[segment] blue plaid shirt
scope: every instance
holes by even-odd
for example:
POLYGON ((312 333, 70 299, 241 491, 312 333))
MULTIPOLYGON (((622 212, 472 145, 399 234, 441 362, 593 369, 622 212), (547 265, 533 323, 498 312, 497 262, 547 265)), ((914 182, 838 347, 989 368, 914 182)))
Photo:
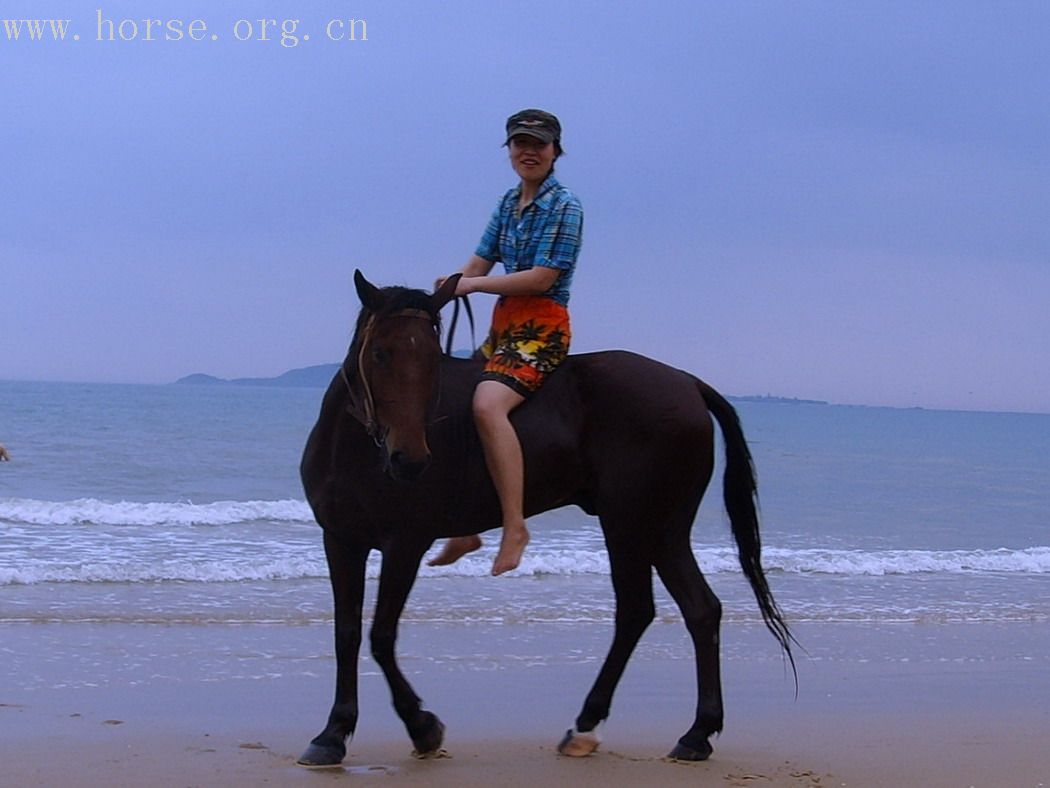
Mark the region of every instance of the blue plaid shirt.
POLYGON ((517 209, 521 191, 520 184, 506 192, 493 214, 475 253, 489 262, 502 262, 506 273, 513 273, 539 266, 560 269, 561 273, 549 290, 542 294, 564 305, 568 305, 570 288, 582 240, 583 211, 579 199, 550 174, 543 182, 534 200, 525 206, 519 217, 517 209))

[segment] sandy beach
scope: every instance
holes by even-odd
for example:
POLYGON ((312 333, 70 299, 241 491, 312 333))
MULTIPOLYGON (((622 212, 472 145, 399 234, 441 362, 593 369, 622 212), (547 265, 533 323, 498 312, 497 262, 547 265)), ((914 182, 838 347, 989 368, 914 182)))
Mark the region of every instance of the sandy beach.
POLYGON ((799 698, 767 635, 758 626, 726 626, 724 667, 726 727, 709 762, 697 764, 672 763, 661 759, 689 723, 693 701, 692 664, 678 648, 680 625, 654 624, 622 683, 598 753, 582 760, 558 757, 554 745, 572 719, 596 671, 605 631, 576 632, 553 626, 411 625, 404 634, 407 653, 435 655, 405 660, 406 674, 447 727, 445 758, 416 761, 373 663, 362 658, 361 721, 348 757, 340 769, 305 770, 294 759, 323 723, 331 699, 333 662, 326 654, 330 635, 326 627, 32 623, 0 626, 7 670, 0 696, 0 734, 7 754, 1 782, 6 785, 167 786, 324 785, 342 781, 359 784, 455 786, 459 785, 996 786, 1040 786, 1050 782, 1047 635, 1038 623, 929 625, 813 624, 797 627, 807 653, 799 655, 799 698), (500 642, 502 658, 473 659, 472 644, 500 642))
MULTIPOLYGON (((288 458, 296 455, 316 409, 317 391, 0 383, 5 402, 28 403, 12 411, 21 448, 1 474, 10 495, 0 505, 0 786, 318 786, 337 781, 380 785, 552 785, 918 786, 1028 788, 1050 785, 1050 626, 1050 547, 1045 545, 1050 424, 1046 417, 741 403, 762 478, 766 569, 797 636, 798 689, 759 616, 726 531, 719 500, 710 500, 697 522, 696 556, 725 610, 721 644, 726 726, 706 764, 677 764, 662 760, 693 720, 695 695, 692 647, 676 607, 657 583, 656 614, 622 680, 597 754, 578 761, 557 756, 554 748, 577 714, 610 642, 614 615, 600 531, 592 520, 568 508, 529 522, 536 536, 520 575, 491 579, 492 551, 469 555, 450 570, 420 573, 401 623, 399 663, 427 706, 445 722, 447 758, 416 762, 381 675, 365 650, 360 661, 360 722, 342 769, 307 771, 294 761, 325 724, 334 689, 331 593, 319 534, 288 458), (156 436, 155 413, 164 413, 164 435, 179 436, 180 452, 156 436)), ((379 556, 369 570, 364 609, 373 610, 379 556)))

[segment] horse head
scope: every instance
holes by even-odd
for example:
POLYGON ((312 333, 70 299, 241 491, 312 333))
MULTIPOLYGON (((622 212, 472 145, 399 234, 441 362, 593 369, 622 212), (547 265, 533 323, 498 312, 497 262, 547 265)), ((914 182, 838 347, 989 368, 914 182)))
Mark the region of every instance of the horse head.
POLYGON ((378 288, 367 281, 360 271, 355 271, 354 281, 362 306, 354 338, 341 370, 348 387, 351 414, 363 424, 383 451, 386 469, 393 478, 406 481, 416 480, 429 465, 431 455, 426 438, 427 414, 437 392, 440 357, 440 309, 454 297, 459 275, 450 276, 434 294, 401 287, 378 288))

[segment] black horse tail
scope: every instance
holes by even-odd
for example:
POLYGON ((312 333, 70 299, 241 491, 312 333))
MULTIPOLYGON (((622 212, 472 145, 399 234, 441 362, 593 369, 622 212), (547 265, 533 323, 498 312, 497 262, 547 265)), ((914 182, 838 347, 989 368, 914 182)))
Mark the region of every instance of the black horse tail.
POLYGON ((778 642, 789 660, 797 687, 797 672, 791 646, 792 642, 797 644, 771 592, 761 562, 761 543, 757 504, 757 486, 753 461, 736 412, 727 400, 703 381, 698 381, 700 391, 707 406, 721 427, 725 444, 726 464, 723 481, 724 502, 738 550, 739 559, 743 572, 751 586, 765 624, 778 642))

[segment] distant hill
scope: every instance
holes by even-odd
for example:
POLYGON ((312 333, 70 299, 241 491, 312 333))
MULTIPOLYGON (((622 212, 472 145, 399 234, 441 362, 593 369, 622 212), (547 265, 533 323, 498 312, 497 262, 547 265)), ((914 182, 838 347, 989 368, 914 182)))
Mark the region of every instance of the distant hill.
MULTIPOLYGON (((332 363, 299 368, 288 371, 276 377, 264 378, 247 378, 225 379, 202 373, 191 374, 174 381, 180 385, 224 385, 247 386, 288 387, 326 387, 338 371, 340 364, 332 363)), ((827 405, 826 401, 782 397, 770 395, 726 395, 731 402, 749 402, 783 404, 827 405)), ((453 352, 456 356, 469 357, 471 351, 462 350, 453 352)))
POLYGON ((738 402, 754 402, 763 403, 786 404, 829 405, 828 401, 784 397, 769 395, 727 395, 727 399, 738 402))
POLYGON ((276 377, 264 378, 245 378, 225 379, 201 373, 190 374, 175 381, 176 385, 222 385, 284 387, 326 387, 338 371, 340 364, 332 363, 299 368, 288 371, 276 377))

